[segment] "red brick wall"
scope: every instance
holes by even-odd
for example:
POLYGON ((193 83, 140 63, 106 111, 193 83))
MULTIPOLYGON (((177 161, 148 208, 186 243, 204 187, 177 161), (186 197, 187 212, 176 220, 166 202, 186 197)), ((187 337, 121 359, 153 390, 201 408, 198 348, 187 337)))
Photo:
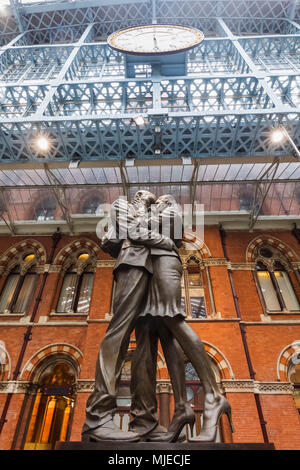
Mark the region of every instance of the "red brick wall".
MULTIPOLYGON (((79 349, 83 354, 79 379, 93 380, 98 350, 108 325, 104 315, 110 311, 111 288, 113 279, 111 267, 98 267, 95 274, 89 317, 49 317, 47 324, 41 324, 33 327, 32 340, 28 343, 22 364, 21 370, 28 360, 44 347, 56 343, 67 343, 79 349), (82 325, 50 325, 53 320, 59 323, 65 321, 82 321, 82 325)), ((272 317, 273 324, 259 324, 263 312, 251 270, 233 270, 233 279, 243 322, 256 322, 256 324, 245 324, 246 336, 252 363, 256 374, 255 380, 264 382, 277 380, 277 361, 282 349, 300 338, 300 315, 272 317), (274 324, 274 320, 294 318, 294 323, 282 324, 274 324)), ((239 325, 226 266, 210 266, 211 281, 217 312, 221 312, 221 320, 207 321, 193 321, 189 323, 204 342, 217 348, 230 365, 235 379, 241 380, 250 378, 239 325)), ((270 441, 275 443, 276 448, 300 449, 299 436, 300 436, 299 419, 292 395, 260 395, 264 417, 267 422, 267 430, 270 441)), ((236 432, 232 437, 233 442, 262 442, 263 439, 253 393, 227 393, 228 398, 232 406, 232 413, 236 432)), ((0 324, 0 340, 4 341, 12 362, 12 372, 16 365, 27 326, 22 324, 19 317, 5 316, 1 315, 0 324), (1 325, 1 321, 15 322, 15 325, 1 325)), ((260 232, 236 232, 226 233, 226 243, 229 260, 234 263, 246 263, 246 247, 260 232)), ((0 449, 10 449, 15 435, 18 419, 24 398, 23 394, 15 394, 12 399, 0 440, 0 449)), ((56 295, 59 277, 59 273, 49 273, 37 314, 36 323, 43 316, 49 316, 56 295)), ((79 440, 85 413, 85 404, 89 393, 77 393, 70 439, 79 440)), ((218 227, 206 227, 205 232, 205 242, 211 253, 213 258, 224 258, 218 227)), ((280 239, 300 256, 300 246, 290 232, 263 232, 280 239)), ((0 237, 0 256, 7 248, 28 237, 0 237)), ((43 245, 49 255, 52 243, 51 237, 30 237, 35 239, 43 245)), ((56 254, 64 247, 79 237, 63 236, 56 250, 56 254)), ((4 407, 5 394, 0 393, 0 413, 4 407)), ((109 260, 109 256, 99 250, 98 259, 109 260)), ((96 236, 83 236, 100 245, 96 236)), ((161 369, 161 378, 165 377, 167 370, 161 369)), ((231 436, 226 430, 226 441, 230 442, 231 436)), ((171 399, 170 409, 172 416, 173 404, 171 399)), ((208 297, 208 290, 206 285, 205 292, 208 297)))

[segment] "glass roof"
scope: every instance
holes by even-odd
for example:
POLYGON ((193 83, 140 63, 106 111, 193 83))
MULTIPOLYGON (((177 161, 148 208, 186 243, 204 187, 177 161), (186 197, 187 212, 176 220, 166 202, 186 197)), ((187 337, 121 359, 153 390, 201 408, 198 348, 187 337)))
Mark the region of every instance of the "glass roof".
POLYGON ((109 212, 109 204, 125 194, 130 200, 139 189, 148 189, 157 196, 164 194, 172 194, 181 205, 194 203, 203 204, 205 213, 222 213, 249 214, 254 207, 261 204, 260 216, 300 216, 300 164, 296 162, 280 162, 275 175, 267 172, 271 163, 250 163, 204 164, 197 167, 192 164, 184 165, 170 165, 122 166, 78 168, 30 169, 0 169, 0 212, 2 220, 0 226, 27 222, 52 223, 59 221, 69 222, 81 218, 100 218, 109 212), (258 179, 264 174, 264 179, 258 179))
MULTIPOLYGON (((121 167, 117 166, 111 166, 109 167, 71 168, 59 168, 51 169, 50 176, 45 169, 0 169, 0 188, 32 186, 33 187, 41 187, 47 185, 52 186, 54 183, 53 175, 59 184, 64 186, 85 185, 122 185, 121 167)), ((127 185, 145 184, 181 183, 188 184, 192 182, 195 168, 193 164, 189 165, 166 165, 124 166, 123 171, 127 185)), ((196 181, 199 183, 208 182, 221 182, 258 181, 267 170, 271 163, 228 163, 226 164, 200 164, 197 173, 196 181)), ((276 181, 288 180, 295 181, 300 179, 300 163, 296 162, 283 162, 279 164, 275 178, 276 181)), ((268 174, 266 174, 263 180, 268 180, 268 174)))

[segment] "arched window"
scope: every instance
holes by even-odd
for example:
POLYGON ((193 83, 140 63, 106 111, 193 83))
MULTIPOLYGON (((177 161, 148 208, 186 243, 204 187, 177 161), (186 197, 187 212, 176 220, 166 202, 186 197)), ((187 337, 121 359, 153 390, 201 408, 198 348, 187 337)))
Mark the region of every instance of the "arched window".
POLYGON ((37 261, 35 253, 28 253, 20 257, 18 261, 10 271, 8 275, 0 296, 0 313, 28 313, 36 285, 37 281, 36 265, 37 261))
POLYGON ((53 220, 56 207, 57 206, 56 201, 54 197, 50 197, 46 199, 43 199, 35 208, 35 216, 37 221, 42 221, 53 220))
MULTIPOLYGON (((187 393, 187 399, 191 405, 195 413, 196 418, 195 423, 193 430, 193 436, 198 435, 201 430, 203 422, 203 418, 202 418, 204 406, 204 391, 198 376, 192 364, 188 360, 185 363, 186 393, 187 393)), ((217 381, 220 381, 220 374, 218 369, 215 363, 209 358, 211 365, 217 381)), ((219 429, 217 435, 216 442, 223 442, 222 426, 220 420, 219 429)), ((190 433, 188 426, 184 432, 190 433)))
POLYGON ((192 258, 188 262, 184 267, 182 279, 182 306, 185 311, 187 316, 193 318, 206 318, 206 309, 204 293, 203 280, 198 260, 192 258))
POLYGON ((95 265, 95 261, 89 252, 82 252, 72 257, 73 262, 66 271, 63 280, 57 305, 56 310, 57 313, 74 313, 87 314, 89 311, 94 275, 95 265))
POLYGON ((102 215, 101 212, 101 200, 99 196, 95 196, 90 198, 85 201, 82 207, 82 210, 83 214, 97 214, 102 215))
POLYGON ((250 211, 252 209, 253 201, 253 195, 249 192, 242 192, 239 194, 240 210, 250 211))
POLYGON ((294 387, 294 398, 296 406, 298 410, 299 416, 300 414, 300 349, 293 354, 288 370, 288 375, 289 381, 293 383, 294 387))
POLYGON ((289 268, 287 261, 277 249, 266 245, 258 249, 256 255, 256 273, 255 273, 261 297, 266 311, 273 312, 300 311, 300 306, 288 272, 289 268))
POLYGON ((27 450, 48 450, 54 449, 56 441, 65 441, 68 439, 70 419, 73 413, 75 388, 74 387, 76 379, 74 369, 67 361, 60 360, 47 366, 41 374, 38 383, 38 389, 32 411, 26 437, 26 442, 24 448, 27 450))

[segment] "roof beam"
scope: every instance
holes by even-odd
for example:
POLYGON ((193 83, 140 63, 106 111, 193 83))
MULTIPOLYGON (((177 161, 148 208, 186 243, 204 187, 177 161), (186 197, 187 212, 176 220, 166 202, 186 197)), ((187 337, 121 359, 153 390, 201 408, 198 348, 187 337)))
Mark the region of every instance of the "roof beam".
POLYGON ((249 231, 252 231, 259 216, 262 207, 271 187, 275 182, 275 176, 279 166, 280 160, 277 158, 275 158, 271 165, 267 169, 255 184, 255 193, 252 206, 252 209, 250 213, 249 231), (264 179, 267 174, 268 176, 271 171, 271 177, 267 179, 264 179))
POLYGON ((60 182, 53 173, 52 173, 47 164, 44 164, 44 168, 48 178, 50 185, 50 186, 54 191, 55 196, 64 216, 70 230, 71 234, 73 234, 74 233, 74 229, 69 210, 66 197, 65 191, 65 187, 62 186, 60 182))

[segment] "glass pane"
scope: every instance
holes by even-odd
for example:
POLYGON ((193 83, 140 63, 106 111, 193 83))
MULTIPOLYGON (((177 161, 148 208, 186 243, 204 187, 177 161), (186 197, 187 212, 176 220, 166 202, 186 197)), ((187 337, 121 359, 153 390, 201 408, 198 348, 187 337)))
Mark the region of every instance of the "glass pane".
POLYGON ((185 365, 185 377, 186 381, 199 381, 199 379, 198 375, 193 366, 191 363, 192 362, 186 362, 185 365))
POLYGON ((299 310, 299 303, 296 296, 292 286, 287 272, 281 271, 275 271, 274 274, 278 284, 285 303, 287 309, 290 310, 299 310))
POLYGON ((88 313, 89 309, 92 288, 93 282, 93 277, 94 277, 93 273, 84 273, 82 279, 82 281, 80 291, 77 308, 77 312, 80 313, 88 313))
POLYGON ((20 274, 10 274, 7 279, 5 285, 1 294, 0 303, 0 311, 1 313, 5 311, 8 307, 11 301, 18 281, 19 275, 20 274))
POLYGON ((35 286, 37 277, 37 275, 28 273, 25 277, 23 282, 15 305, 13 309, 14 314, 15 313, 26 313, 28 312, 30 308, 30 304, 35 286))
POLYGON ((65 313, 71 311, 73 298, 75 290, 75 286, 77 274, 73 273, 69 273, 65 275, 57 307, 57 312, 65 313))
POLYGON ((195 318, 205 318, 206 316, 206 311, 205 306, 204 297, 191 297, 190 299, 191 303, 192 317, 195 318))
POLYGON ((267 309, 270 310, 281 310, 279 302, 273 285, 272 282, 269 272, 265 271, 258 271, 257 274, 261 289, 266 305, 267 309))
POLYGON ((189 286, 192 287, 197 286, 201 286, 202 284, 201 276, 199 272, 197 273, 190 273, 188 274, 189 286))

